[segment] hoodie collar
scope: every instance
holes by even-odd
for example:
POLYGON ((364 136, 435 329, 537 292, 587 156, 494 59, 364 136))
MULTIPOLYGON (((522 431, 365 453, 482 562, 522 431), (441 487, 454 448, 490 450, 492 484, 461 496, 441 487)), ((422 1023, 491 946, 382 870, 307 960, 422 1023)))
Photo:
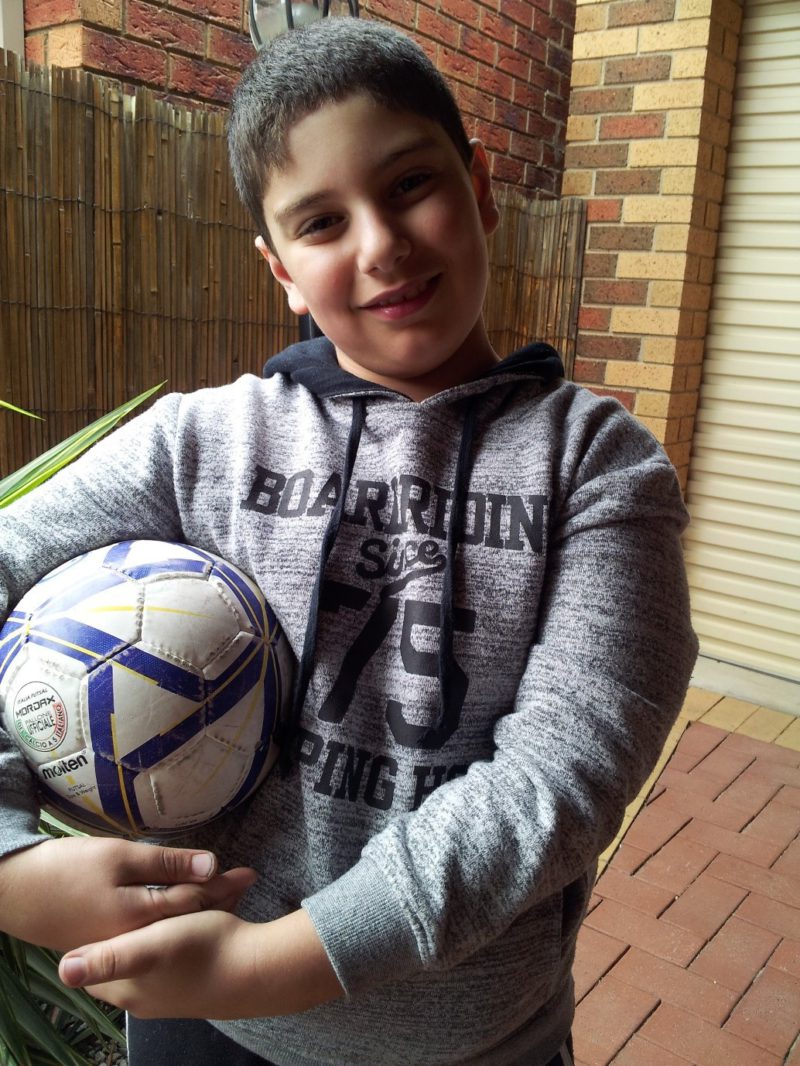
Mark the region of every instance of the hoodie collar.
MULTIPOLYGON (((292 382, 304 386, 317 396, 327 398, 375 395, 398 396, 397 391, 353 375, 339 366, 333 344, 325 337, 317 337, 290 346, 267 362, 262 372, 266 379, 281 373, 292 382)), ((539 342, 526 346, 496 364, 474 381, 465 383, 470 392, 480 392, 492 387, 500 380, 510 377, 536 379, 545 384, 563 376, 563 366, 557 351, 548 344, 539 342)))

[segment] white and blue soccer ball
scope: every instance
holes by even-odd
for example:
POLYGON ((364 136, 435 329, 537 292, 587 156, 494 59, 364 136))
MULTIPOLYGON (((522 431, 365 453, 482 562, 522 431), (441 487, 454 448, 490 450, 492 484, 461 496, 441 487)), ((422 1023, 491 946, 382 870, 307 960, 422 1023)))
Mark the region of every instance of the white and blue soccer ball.
POLYGON ((128 836, 167 836, 204 824, 241 803, 263 782, 278 754, 272 735, 290 693, 293 660, 288 643, 262 593, 247 575, 213 554, 184 544, 142 540, 122 542, 86 553, 46 575, 23 597, 0 632, 0 716, 38 780, 45 806, 67 822, 89 831, 128 836))

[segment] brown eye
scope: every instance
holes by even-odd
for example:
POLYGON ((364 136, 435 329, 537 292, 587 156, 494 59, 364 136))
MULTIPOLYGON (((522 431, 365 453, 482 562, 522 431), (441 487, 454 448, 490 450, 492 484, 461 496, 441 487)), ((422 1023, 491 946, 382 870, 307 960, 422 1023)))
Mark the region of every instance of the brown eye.
POLYGON ((303 225, 299 232, 298 236, 302 237, 314 235, 330 228, 335 225, 341 220, 339 216, 327 215, 312 219, 303 225))
POLYGON ((398 193, 402 195, 413 191, 426 183, 432 176, 430 172, 418 172, 406 176, 397 183, 396 189, 398 193))

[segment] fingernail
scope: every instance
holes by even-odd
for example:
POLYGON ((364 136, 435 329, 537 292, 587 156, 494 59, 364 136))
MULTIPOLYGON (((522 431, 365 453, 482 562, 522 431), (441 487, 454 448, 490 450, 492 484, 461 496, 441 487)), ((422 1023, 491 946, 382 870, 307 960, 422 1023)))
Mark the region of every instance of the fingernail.
POLYGON ((79 986, 83 984, 87 975, 87 968, 84 959, 80 957, 69 958, 63 959, 61 965, 62 978, 65 984, 72 986, 79 986))
POLYGON ((191 870, 193 875, 198 877, 205 878, 210 876, 214 868, 214 856, 209 853, 200 853, 192 856, 191 863, 191 870))

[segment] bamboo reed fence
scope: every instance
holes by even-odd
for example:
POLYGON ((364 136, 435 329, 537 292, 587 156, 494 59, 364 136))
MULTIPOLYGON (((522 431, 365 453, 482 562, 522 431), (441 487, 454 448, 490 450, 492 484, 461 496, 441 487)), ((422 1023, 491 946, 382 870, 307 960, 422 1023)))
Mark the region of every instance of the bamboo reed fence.
POLYGON ((574 363, 586 227, 585 202, 577 197, 554 200, 530 200, 511 190, 498 194, 501 222, 490 242, 490 280, 484 311, 489 336, 497 353, 507 354, 534 340, 548 341, 560 352, 567 377, 571 377, 574 363))
MULTIPOLYGON (((263 259, 253 250, 254 229, 236 194, 227 163, 224 114, 175 107, 144 89, 125 94, 116 82, 76 70, 27 66, 15 54, 0 51, 0 398, 43 416, 43 423, 0 409, 0 477, 160 380, 170 390, 185 391, 229 381, 245 372, 259 373, 265 360, 298 337, 297 323, 263 259)), ((574 348, 584 231, 581 201, 532 201, 504 196, 503 222, 491 245, 495 272, 487 302, 487 322, 496 347, 505 353, 532 339, 546 339, 559 348, 570 366, 574 348)))

